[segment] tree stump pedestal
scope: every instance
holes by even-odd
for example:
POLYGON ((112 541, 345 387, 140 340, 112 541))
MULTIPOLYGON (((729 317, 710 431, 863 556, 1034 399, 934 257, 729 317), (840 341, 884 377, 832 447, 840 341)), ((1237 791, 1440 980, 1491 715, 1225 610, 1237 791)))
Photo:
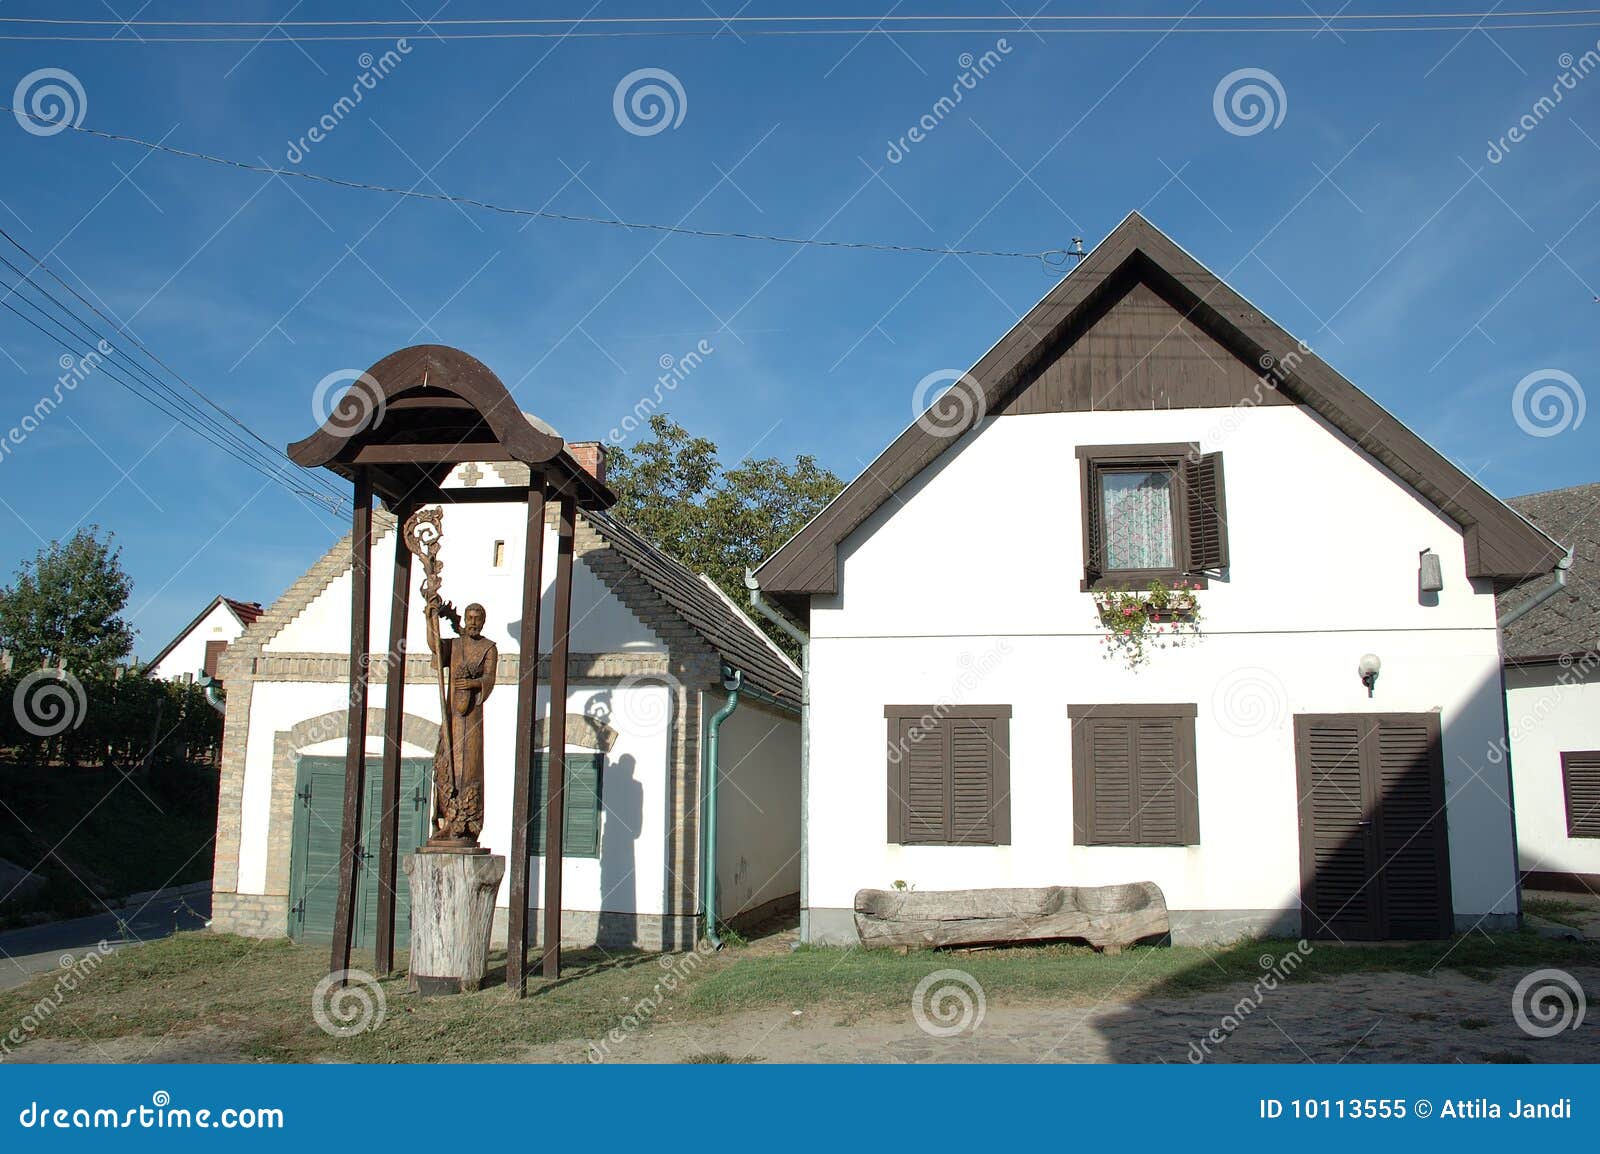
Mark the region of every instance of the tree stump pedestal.
POLYGON ((424 997, 479 990, 485 975, 496 895, 507 864, 505 856, 474 852, 432 852, 415 852, 404 864, 409 879, 412 922, 409 971, 411 988, 424 997))

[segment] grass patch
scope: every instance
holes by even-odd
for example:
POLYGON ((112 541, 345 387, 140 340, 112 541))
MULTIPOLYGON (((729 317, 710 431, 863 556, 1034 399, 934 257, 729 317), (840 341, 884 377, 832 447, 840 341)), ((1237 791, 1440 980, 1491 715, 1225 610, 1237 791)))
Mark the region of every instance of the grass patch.
MULTIPOLYGON (((1262 941, 1222 950, 1138 947, 1111 958, 1084 947, 1048 946, 965 952, 896 952, 810 948, 778 953, 727 949, 713 956, 569 952, 567 974, 557 983, 530 982, 529 997, 517 1002, 498 984, 504 956, 491 957, 494 984, 473 994, 423 1000, 410 994, 402 977, 381 982, 387 1013, 380 1028, 349 1039, 330 1038, 312 1020, 312 991, 326 972, 327 948, 188 932, 114 954, 43 1020, 35 1036, 62 1040, 185 1037, 216 1048, 216 1059, 454 1062, 516 1058, 533 1044, 603 1038, 614 1029, 702 1021, 743 1010, 824 1008, 847 1020, 882 1011, 904 1013, 916 983, 937 969, 963 969, 982 985, 989 1005, 1180 997, 1260 978, 1271 968, 1286 970, 1295 942, 1262 941)), ((1496 973, 1503 968, 1594 965, 1600 958, 1594 948, 1520 933, 1396 947, 1312 946, 1285 979, 1294 984, 1382 970, 1424 974, 1440 966, 1496 973)), ((0 1022, 18 1022, 50 995, 55 976, 47 974, 18 989, 0 993, 0 1022)), ((371 968, 371 957, 356 956, 355 966, 371 968)), ((718 1050, 694 1058, 720 1062, 718 1050)))
POLYGON ((1575 928, 1582 928, 1582 920, 1573 916, 1590 912, 1588 907, 1572 900, 1555 898, 1526 898, 1524 902, 1524 913, 1575 928))

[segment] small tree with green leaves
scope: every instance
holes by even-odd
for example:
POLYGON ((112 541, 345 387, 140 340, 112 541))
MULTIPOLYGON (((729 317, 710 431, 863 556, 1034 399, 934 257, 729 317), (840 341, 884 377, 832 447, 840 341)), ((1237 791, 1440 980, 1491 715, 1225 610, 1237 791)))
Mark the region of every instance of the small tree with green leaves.
POLYGON ((102 540, 98 526, 79 529, 67 542, 53 541, 18 568, 13 584, 0 590, 0 649, 9 650, 18 668, 34 668, 42 664, 61 665, 80 677, 107 673, 131 654, 135 631, 121 615, 131 594, 132 582, 120 564, 120 548, 114 545, 114 535, 107 532, 102 540))
MULTIPOLYGON (((650 416, 650 436, 627 448, 613 449, 608 462, 607 481, 619 496, 613 514, 698 573, 706 574, 741 607, 749 603, 742 576, 782 544, 839 493, 844 483, 809 455, 798 455, 791 464, 775 458, 747 459, 730 469, 721 464, 715 442, 691 435, 663 412, 650 416)), ((788 638, 768 629, 785 649, 793 648, 788 638)))

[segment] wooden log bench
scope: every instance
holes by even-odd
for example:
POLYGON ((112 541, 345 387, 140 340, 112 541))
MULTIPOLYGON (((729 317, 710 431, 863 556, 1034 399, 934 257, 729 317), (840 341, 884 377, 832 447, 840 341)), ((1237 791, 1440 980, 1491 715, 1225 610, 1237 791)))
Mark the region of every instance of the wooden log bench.
POLYGON ((862 889, 855 895, 855 921, 861 944, 869 948, 947 947, 1077 939, 1110 953, 1146 938, 1168 935, 1171 926, 1163 893, 1153 882, 1139 882, 1106 886, 922 891, 862 889))

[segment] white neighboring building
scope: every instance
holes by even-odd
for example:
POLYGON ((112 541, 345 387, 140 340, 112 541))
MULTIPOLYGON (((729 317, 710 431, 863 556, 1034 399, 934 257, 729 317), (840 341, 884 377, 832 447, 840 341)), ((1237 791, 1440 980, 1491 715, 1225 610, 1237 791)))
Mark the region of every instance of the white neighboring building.
MULTIPOLYGON (((718 918, 737 923, 797 907, 799 883, 799 673, 795 665, 717 588, 604 514, 579 511, 575 541, 569 698, 566 702, 569 775, 563 885, 563 935, 569 944, 688 949, 698 937, 703 906, 701 806, 706 723, 729 698, 722 679, 728 667, 743 673, 741 700, 720 733, 718 918)), ((326 941, 332 928, 345 752, 351 553, 347 536, 274 603, 229 651, 221 669, 227 700, 214 888, 215 930, 326 941)), ((442 595, 459 607, 480 601, 501 656, 496 689, 485 704, 486 820, 480 843, 502 855, 509 848, 525 511, 520 495, 513 503, 453 503, 443 507, 442 595)), ((412 591, 402 762, 401 859, 426 837, 440 701, 426 651, 422 598, 412 591)), ((376 810, 386 666, 375 662, 368 730, 369 817, 376 810)), ((484 463, 457 467, 447 485, 486 488, 526 482, 526 466, 484 463)), ((557 552, 554 502, 546 524, 542 653, 548 662, 557 552)), ((371 636, 380 649, 389 633, 389 566, 374 565, 371 636)), ((375 930, 376 875, 368 871, 358 893, 356 948, 370 948, 375 930)), ((548 674, 541 671, 535 747, 544 749, 550 708, 548 674)), ((377 555, 393 548, 394 520, 380 509, 375 518, 377 555)), ((542 896, 542 839, 535 833, 528 892, 542 896)), ((494 927, 496 944, 506 939, 508 881, 502 883, 494 927)), ((397 946, 406 948, 408 908, 402 874, 397 946)), ((542 917, 534 914, 530 933, 542 932, 542 917)))
POLYGON ((1600 892, 1600 519, 1600 482, 1514 498, 1509 503, 1541 529, 1572 549, 1572 563, 1559 587, 1552 589, 1549 579, 1503 595, 1505 678, 1520 867, 1528 887, 1600 892))
MULTIPOLYGON (((1171 909, 1174 941, 1216 942, 1267 932, 1352 939, 1417 938, 1519 923, 1519 896, 1505 739, 1495 592, 1552 571, 1561 550, 1135 213, 1121 224, 829 506, 756 571, 761 594, 809 631, 803 936, 813 942, 854 942, 856 892, 904 882, 921 891, 1156 882, 1171 909), (1198 583, 1201 636, 1174 648, 1170 633, 1155 634, 1149 662, 1133 670, 1109 650, 1094 594, 1152 581, 1198 583), (1443 587, 1423 590, 1421 554, 1438 559, 1443 587), (1382 662, 1370 692, 1358 668, 1369 654, 1382 662)), ((935 366, 908 364, 908 382, 935 366)))
POLYGON ((219 595, 144 666, 146 675, 166 680, 192 680, 202 673, 212 677, 217 677, 218 662, 227 649, 263 612, 261 604, 237 600, 219 595))

